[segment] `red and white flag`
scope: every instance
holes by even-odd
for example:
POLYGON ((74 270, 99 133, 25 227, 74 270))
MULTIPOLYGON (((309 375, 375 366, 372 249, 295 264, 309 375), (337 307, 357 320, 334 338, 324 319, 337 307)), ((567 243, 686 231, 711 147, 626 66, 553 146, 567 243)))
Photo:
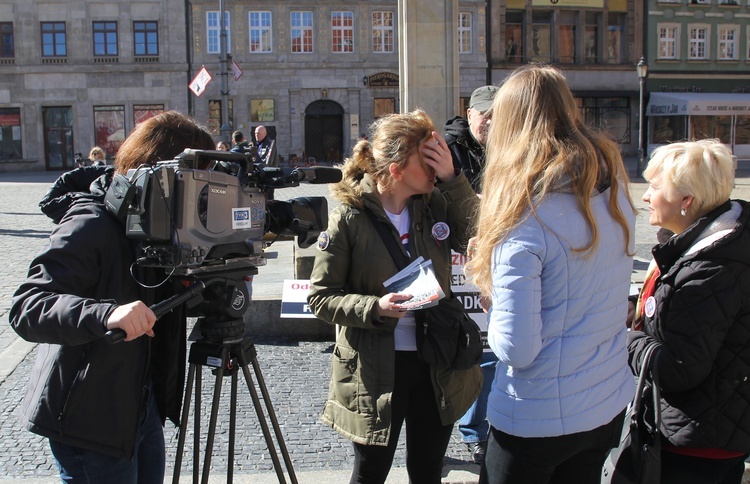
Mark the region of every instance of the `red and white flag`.
POLYGON ((237 63, 232 59, 232 71, 233 77, 235 81, 238 81, 241 76, 242 76, 243 72, 237 63))
POLYGON ((212 77, 206 68, 203 66, 202 68, 189 85, 190 90, 197 96, 201 96, 205 90, 205 89, 208 84, 212 79, 212 77))

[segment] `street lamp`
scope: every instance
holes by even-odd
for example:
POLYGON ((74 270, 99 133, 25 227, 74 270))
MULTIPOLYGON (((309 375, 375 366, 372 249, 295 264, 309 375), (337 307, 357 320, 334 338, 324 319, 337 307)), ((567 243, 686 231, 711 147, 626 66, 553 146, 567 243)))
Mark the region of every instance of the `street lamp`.
POLYGON ((639 106, 639 124, 638 145, 637 176, 641 176, 645 153, 644 144, 644 85, 648 72, 648 66, 644 57, 641 57, 636 66, 638 79, 639 79, 639 95, 640 99, 639 106))

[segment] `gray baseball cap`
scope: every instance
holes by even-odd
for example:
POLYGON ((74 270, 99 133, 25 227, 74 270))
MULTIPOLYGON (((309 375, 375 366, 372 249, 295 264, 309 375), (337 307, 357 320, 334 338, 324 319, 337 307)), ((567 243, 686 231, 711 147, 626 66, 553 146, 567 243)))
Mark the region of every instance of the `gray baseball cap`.
POLYGON ((469 107, 482 112, 488 111, 492 106, 494 97, 499 88, 493 85, 488 85, 477 88, 472 94, 470 100, 469 107))

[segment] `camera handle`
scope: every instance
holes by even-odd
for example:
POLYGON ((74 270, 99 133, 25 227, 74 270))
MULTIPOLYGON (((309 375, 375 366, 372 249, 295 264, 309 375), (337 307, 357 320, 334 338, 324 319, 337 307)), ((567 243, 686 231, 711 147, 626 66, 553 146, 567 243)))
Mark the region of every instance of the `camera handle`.
MULTIPOLYGON (((150 306, 150 308, 154 313, 157 319, 166 314, 181 304, 191 299, 199 294, 206 289, 206 284, 201 281, 197 281, 180 293, 173 296, 165 300, 150 306)), ((110 344, 118 343, 124 340, 127 335, 125 331, 119 328, 107 331, 104 337, 106 342, 110 344)))

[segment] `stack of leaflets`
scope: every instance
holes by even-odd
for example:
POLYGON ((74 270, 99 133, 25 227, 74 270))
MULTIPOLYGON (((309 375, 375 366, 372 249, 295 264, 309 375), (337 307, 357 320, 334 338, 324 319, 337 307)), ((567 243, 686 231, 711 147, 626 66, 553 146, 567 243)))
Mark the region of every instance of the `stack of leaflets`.
POLYGON ((398 302, 400 307, 407 310, 417 310, 437 305, 438 301, 446 296, 435 276, 431 259, 426 261, 420 256, 413 262, 383 283, 388 292, 396 293, 409 294, 413 296, 407 301, 398 302))

